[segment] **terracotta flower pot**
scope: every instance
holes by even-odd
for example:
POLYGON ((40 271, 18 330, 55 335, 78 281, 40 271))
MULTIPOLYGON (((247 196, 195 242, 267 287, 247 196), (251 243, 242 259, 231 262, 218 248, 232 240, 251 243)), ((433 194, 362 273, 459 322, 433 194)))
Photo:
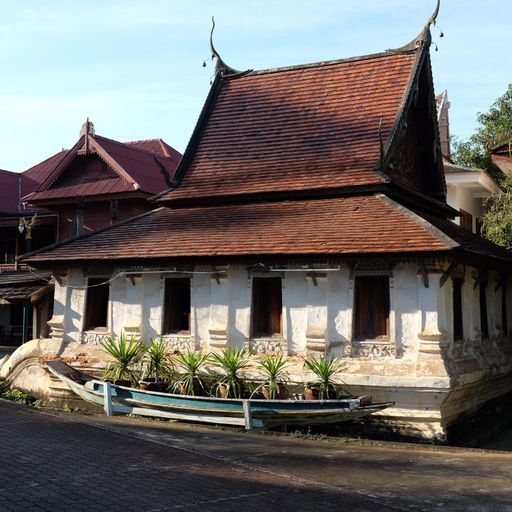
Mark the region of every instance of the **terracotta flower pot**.
MULTIPOLYGON (((287 398, 287 390, 286 386, 282 384, 278 384, 278 387, 275 399, 279 400, 283 400, 287 398)), ((262 393, 265 399, 271 399, 270 396, 270 386, 265 384, 262 388, 262 393)))
POLYGON ((157 382, 156 383, 154 379, 147 379, 139 382, 139 388, 142 390, 151 391, 164 392, 168 389, 169 383, 167 382, 161 381, 157 382))

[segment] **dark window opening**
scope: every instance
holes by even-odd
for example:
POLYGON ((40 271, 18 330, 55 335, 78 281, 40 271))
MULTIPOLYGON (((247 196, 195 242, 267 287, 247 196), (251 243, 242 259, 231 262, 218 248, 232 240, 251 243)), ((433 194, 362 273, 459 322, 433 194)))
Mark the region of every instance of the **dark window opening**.
POLYGON ((10 322, 11 326, 23 326, 23 302, 12 302, 10 306, 10 322))
POLYGON ((463 280, 458 278, 453 278, 453 295, 452 299, 453 307, 453 330, 454 340, 463 340, 463 324, 462 301, 462 292, 463 280))
POLYGON ((486 293, 487 285, 486 283, 482 283, 479 285, 480 307, 480 329, 482 333, 482 338, 488 338, 489 336, 488 320, 487 303, 486 293))
POLYGON ((86 302, 86 310, 84 326, 84 330, 91 330, 99 328, 107 328, 108 305, 109 299, 109 284, 106 277, 99 278, 88 278, 88 284, 86 302))
POLYGON ((501 306, 502 326, 502 330, 505 335, 508 336, 508 325, 507 304, 507 297, 505 285, 502 289, 501 306))
POLYGON ((191 308, 190 291, 190 278, 170 278, 165 281, 164 313, 163 324, 163 334, 182 332, 190 332, 190 312, 191 308))
POLYGON ((375 276, 367 277, 357 276, 355 280, 354 321, 354 339, 373 339, 379 337, 389 337, 389 317, 390 309, 389 286, 389 277, 385 276, 375 276))
POLYGON ((252 335, 257 336, 282 334, 282 289, 281 278, 253 278, 252 297, 252 335))

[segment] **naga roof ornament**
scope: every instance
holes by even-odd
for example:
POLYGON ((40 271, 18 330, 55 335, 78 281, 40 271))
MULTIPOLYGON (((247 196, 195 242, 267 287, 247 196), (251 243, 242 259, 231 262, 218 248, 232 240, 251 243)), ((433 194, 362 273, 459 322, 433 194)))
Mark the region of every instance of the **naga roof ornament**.
POLYGON ((212 60, 216 59, 215 74, 225 78, 237 77, 242 76, 252 71, 252 68, 244 71, 237 70, 233 68, 226 64, 217 51, 214 46, 213 41, 213 34, 215 27, 215 21, 212 15, 212 27, 210 37, 210 42, 211 56, 212 60))
MULTIPOLYGON (((398 53, 410 51, 413 51, 420 47, 422 43, 424 43, 429 46, 432 42, 432 39, 430 31, 430 26, 436 26, 436 22, 440 7, 440 0, 437 0, 436 6, 434 11, 428 20, 425 26, 419 34, 411 41, 407 44, 399 48, 387 50, 388 52, 393 53, 398 53)), ((442 30, 439 37, 444 37, 442 30)), ((437 45, 436 48, 437 51, 437 45)))

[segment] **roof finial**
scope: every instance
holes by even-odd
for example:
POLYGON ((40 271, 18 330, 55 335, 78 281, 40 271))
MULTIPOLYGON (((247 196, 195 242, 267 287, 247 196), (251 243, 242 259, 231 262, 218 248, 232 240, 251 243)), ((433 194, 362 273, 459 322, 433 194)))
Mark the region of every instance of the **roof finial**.
POLYGON ((243 75, 253 70, 241 71, 237 70, 227 65, 220 56, 214 46, 213 41, 213 34, 215 27, 215 23, 214 16, 212 16, 212 27, 210 37, 210 42, 211 56, 212 60, 216 59, 215 73, 223 77, 231 77, 243 75))
MULTIPOLYGON (((436 26, 437 17, 439 13, 440 5, 440 0, 437 0, 436 6, 434 11, 428 20, 425 26, 417 37, 407 44, 399 48, 395 49, 387 50, 392 53, 397 53, 413 51, 419 48, 424 45, 428 47, 432 44, 432 39, 430 31, 430 26, 436 26)), ((440 29, 440 37, 444 37, 443 33, 440 29)), ((434 44, 437 52, 437 45, 434 44)))
POLYGON ((88 154, 89 150, 89 138, 90 136, 94 137, 95 135, 95 131, 93 123, 89 121, 89 120, 88 116, 85 123, 83 123, 80 133, 80 137, 84 136, 85 140, 85 153, 88 154))
POLYGON ((437 0, 437 4, 435 9, 433 13, 429 19, 427 23, 427 26, 433 25, 434 27, 436 24, 436 20, 439 13, 440 5, 440 0, 437 0))

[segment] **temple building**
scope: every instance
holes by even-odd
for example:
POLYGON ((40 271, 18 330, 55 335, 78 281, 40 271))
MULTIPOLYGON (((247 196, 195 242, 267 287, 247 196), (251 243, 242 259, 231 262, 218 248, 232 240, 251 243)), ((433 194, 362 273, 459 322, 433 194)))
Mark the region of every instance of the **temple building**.
POLYGON ((452 222, 459 213, 448 205, 429 52, 436 11, 419 35, 403 47, 371 55, 261 71, 237 71, 226 65, 211 44, 216 61, 216 76, 188 146, 167 190, 155 196, 157 209, 31 254, 22 261, 41 271, 52 271, 55 282, 55 302, 51 324, 52 343, 76 347, 83 354, 106 336, 126 332, 146 339, 162 336, 176 350, 215 350, 228 346, 250 346, 257 354, 279 352, 290 356, 295 382, 303 378, 301 362, 306 354, 334 354, 346 357, 345 385, 355 394, 371 394, 375 400, 395 400, 396 406, 383 412, 382 418, 429 438, 443 438, 452 426, 490 400, 512 391, 512 370, 510 253, 452 222))

